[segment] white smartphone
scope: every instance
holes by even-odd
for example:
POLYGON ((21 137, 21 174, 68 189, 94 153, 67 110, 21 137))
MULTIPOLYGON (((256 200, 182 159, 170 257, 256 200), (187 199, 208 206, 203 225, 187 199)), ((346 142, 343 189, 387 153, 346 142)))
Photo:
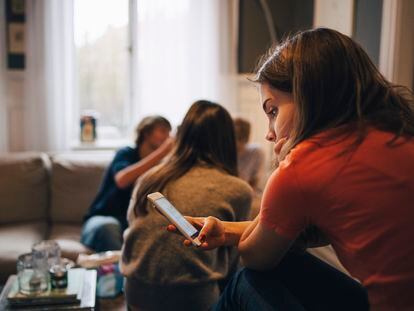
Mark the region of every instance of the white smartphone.
POLYGON ((183 217, 183 216, 163 195, 159 192, 155 192, 147 195, 148 200, 153 204, 160 213, 166 217, 169 221, 175 225, 180 232, 196 246, 200 246, 202 244, 198 238, 199 233, 197 229, 183 217))

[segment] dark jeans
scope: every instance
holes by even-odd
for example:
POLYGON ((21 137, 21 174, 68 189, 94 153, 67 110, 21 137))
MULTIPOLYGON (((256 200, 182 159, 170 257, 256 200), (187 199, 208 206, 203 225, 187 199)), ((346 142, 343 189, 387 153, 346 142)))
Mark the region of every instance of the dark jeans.
POLYGON ((369 310, 367 292, 360 284, 351 278, 308 253, 300 253, 289 252, 276 268, 270 271, 257 272, 246 268, 239 271, 229 283, 213 310, 316 310, 320 311, 327 310, 369 310))
POLYGON ((97 215, 90 218, 85 222, 82 229, 81 238, 81 242, 85 245, 97 252, 101 252, 111 250, 120 250, 122 246, 123 241, 122 236, 123 229, 121 224, 116 218, 109 216, 101 216, 97 215))

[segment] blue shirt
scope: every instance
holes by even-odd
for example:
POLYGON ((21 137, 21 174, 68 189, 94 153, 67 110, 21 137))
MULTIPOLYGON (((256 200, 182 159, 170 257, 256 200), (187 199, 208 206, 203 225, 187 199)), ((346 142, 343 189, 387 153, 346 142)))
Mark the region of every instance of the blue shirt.
POLYGON ((118 188, 115 181, 115 176, 118 172, 127 167, 138 162, 140 159, 138 151, 138 148, 124 147, 118 151, 104 175, 103 180, 97 195, 90 207, 88 213, 84 216, 84 221, 95 215, 112 216, 119 220, 123 228, 127 227, 126 215, 133 188, 133 184, 126 188, 122 189, 118 188))

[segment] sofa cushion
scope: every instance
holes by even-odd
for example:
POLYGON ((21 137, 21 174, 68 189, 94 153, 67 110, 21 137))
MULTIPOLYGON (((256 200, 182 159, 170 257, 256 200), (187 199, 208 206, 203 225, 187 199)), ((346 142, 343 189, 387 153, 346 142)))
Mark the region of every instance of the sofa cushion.
POLYGON ((82 219, 96 195, 103 176, 104 171, 112 158, 112 152, 111 154, 95 155, 69 154, 63 154, 52 156, 51 193, 51 216, 52 222, 64 223, 81 224, 82 219))
POLYGON ((9 274, 16 274, 16 262, 19 255, 30 251, 33 244, 44 239, 46 234, 47 226, 46 222, 34 222, 32 223, 27 223, 7 225, 0 225, 0 232, 0 284, 5 283, 9 274))
POLYGON ((53 224, 49 237, 49 238, 57 241, 61 249, 62 253, 62 257, 68 258, 72 260, 76 261, 77 257, 80 253, 85 253, 89 254, 93 252, 88 248, 79 242, 80 238, 81 226, 79 225, 53 224))
POLYGON ((49 182, 48 170, 50 167, 50 162, 46 154, 38 153, 19 153, 7 154, 0 154, 0 196, 1 200, 0 207, 0 224, 8 224, 14 222, 37 221, 46 219, 48 204, 49 182))

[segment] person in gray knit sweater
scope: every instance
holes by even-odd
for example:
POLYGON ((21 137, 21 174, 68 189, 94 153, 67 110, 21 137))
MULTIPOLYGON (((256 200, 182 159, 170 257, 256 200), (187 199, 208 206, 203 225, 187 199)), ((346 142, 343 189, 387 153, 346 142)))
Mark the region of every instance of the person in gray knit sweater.
POLYGON ((233 122, 228 112, 220 105, 206 101, 197 101, 189 109, 177 134, 176 146, 169 160, 150 171, 137 181, 127 213, 129 227, 125 232, 120 267, 122 273, 126 276, 125 293, 129 310, 164 310, 168 308, 176 310, 206 310, 219 298, 219 283, 226 279, 238 263, 238 256, 235 247, 220 247, 209 253, 196 248, 183 248, 180 244, 181 237, 167 232, 168 221, 152 207, 146 199, 147 194, 158 191, 163 193, 168 199, 183 215, 213 216, 226 221, 239 221, 246 220, 249 214, 253 192, 249 185, 237 177, 237 157, 233 122))

